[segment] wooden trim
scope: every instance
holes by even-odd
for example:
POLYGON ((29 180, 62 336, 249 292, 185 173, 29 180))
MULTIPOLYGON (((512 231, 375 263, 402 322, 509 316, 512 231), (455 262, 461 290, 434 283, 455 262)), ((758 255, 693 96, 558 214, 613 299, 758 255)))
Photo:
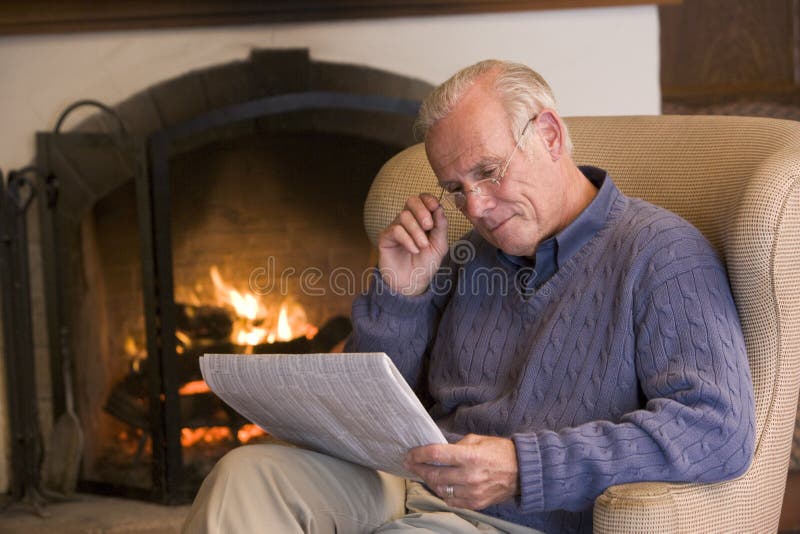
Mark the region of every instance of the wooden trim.
POLYGON ((800 89, 797 85, 788 82, 756 83, 742 83, 738 85, 707 85, 685 86, 680 87, 672 86, 662 86, 662 98, 667 99, 675 99, 714 96, 738 96, 768 94, 781 95, 797 93, 800 89))
POLYGON ((190 2, 179 0, 135 0, 131 1, 65 0, 29 0, 25 2, 4 2, 0 4, 0 35, 118 30, 230 25, 391 17, 520 11, 573 8, 624 6, 647 4, 679 4, 682 0, 352 0, 240 0, 233 2, 226 0, 197 0, 190 2))
POLYGON ((792 12, 793 12, 792 22, 793 46, 792 54, 793 58, 793 79, 794 83, 800 85, 800 0, 793 0, 792 12))
POLYGON ((789 470, 787 478, 787 484, 784 497, 779 525, 779 532, 788 534, 800 532, 800 509, 797 505, 800 500, 800 471, 794 470, 789 470))

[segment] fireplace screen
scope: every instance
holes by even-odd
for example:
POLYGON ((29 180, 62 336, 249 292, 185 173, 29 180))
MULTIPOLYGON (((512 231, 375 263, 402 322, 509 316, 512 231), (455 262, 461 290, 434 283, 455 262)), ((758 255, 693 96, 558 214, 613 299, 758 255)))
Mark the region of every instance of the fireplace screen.
MULTIPOLYGON (((81 489, 182 503, 190 498, 214 463, 232 447, 272 439, 211 394, 200 376, 197 358, 204 353, 330 352, 340 350, 350 330, 349 307, 375 261, 362 227, 362 208, 371 180, 383 162, 407 143, 354 131, 360 121, 371 133, 399 119, 408 132, 418 104, 411 101, 326 93, 308 93, 263 99, 192 119, 154 134, 147 145, 124 134, 39 134, 39 165, 59 181, 59 197, 54 209, 41 208, 52 369, 60 369, 64 356, 73 359, 76 405, 85 440, 80 478, 81 489)), ((54 371, 54 413, 64 410, 63 379, 54 371)))

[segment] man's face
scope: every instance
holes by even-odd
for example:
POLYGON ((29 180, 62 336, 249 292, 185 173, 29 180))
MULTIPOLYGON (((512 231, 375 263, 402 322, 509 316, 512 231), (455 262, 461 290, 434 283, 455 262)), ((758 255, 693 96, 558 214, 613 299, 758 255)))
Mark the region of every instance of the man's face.
POLYGON ((483 187, 484 195, 468 193, 471 185, 493 173, 497 176, 513 151, 520 132, 512 132, 507 114, 495 95, 479 81, 465 94, 451 113, 431 127, 426 140, 426 153, 441 186, 448 192, 465 191, 467 199, 462 211, 485 240, 509 254, 520 256, 532 256, 540 242, 556 233, 566 225, 562 208, 567 190, 557 162, 551 157, 537 121, 529 124, 524 146, 514 154, 499 185, 483 187))

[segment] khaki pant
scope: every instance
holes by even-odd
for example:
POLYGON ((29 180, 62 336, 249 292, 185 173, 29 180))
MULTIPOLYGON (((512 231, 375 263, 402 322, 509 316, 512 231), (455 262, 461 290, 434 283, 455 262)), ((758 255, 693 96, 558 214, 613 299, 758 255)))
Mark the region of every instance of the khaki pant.
POLYGON ((494 533, 533 534, 537 531, 469 510, 451 508, 419 484, 311 451, 277 445, 241 446, 226 455, 215 467, 205 480, 195 500, 183 528, 183 534, 206 533, 221 534, 256 533, 334 533, 391 532, 413 530, 417 532, 446 533, 494 533))

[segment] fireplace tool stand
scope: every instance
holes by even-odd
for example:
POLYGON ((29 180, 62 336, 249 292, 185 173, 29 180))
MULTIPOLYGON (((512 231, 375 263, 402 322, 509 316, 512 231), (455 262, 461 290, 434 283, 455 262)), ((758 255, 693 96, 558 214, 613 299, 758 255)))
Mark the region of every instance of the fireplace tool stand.
MULTIPOLYGON (((26 217, 30 206, 37 193, 35 182, 29 176, 41 176, 41 171, 34 166, 9 172, 7 185, 0 174, 0 280, 2 286, 3 340, 4 340, 10 426, 12 437, 12 476, 11 499, 0 508, 3 512, 17 505, 41 517, 49 515, 44 509, 45 504, 71 500, 67 495, 54 491, 49 487, 43 486, 42 470, 43 451, 41 430, 39 425, 34 348, 33 343, 26 217)), ((46 182, 48 204, 54 203, 57 184, 54 177, 48 175, 46 182)), ((46 452, 48 456, 66 445, 62 438, 59 443, 52 443, 46 452)), ((65 368, 64 381, 70 380, 69 370, 65 368)), ((64 463, 64 458, 60 457, 52 461, 64 463)))
POLYGON ((27 168, 20 171, 10 171, 7 186, 0 175, 0 273, 2 287, 3 333, 11 436, 12 470, 11 501, 2 506, 3 511, 16 504, 40 516, 46 516, 43 506, 49 499, 40 484, 40 465, 42 450, 42 439, 39 426, 35 379, 35 367, 32 330, 26 218, 27 211, 36 193, 35 185, 26 175, 34 169, 27 168))

